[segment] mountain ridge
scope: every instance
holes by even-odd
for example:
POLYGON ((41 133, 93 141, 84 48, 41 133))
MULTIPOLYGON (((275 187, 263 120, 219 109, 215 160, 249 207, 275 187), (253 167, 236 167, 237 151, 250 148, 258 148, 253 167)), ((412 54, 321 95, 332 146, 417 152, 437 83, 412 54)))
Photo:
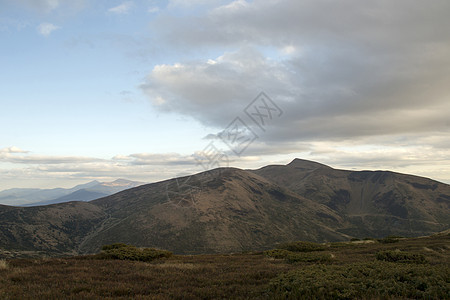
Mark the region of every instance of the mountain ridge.
POLYGON ((88 201, 113 194, 122 190, 138 186, 144 184, 143 182, 132 181, 124 179, 118 179, 111 182, 101 182, 94 180, 84 184, 80 184, 68 189, 60 188, 47 189, 19 188, 8 189, 0 192, 0 203, 5 205, 26 206, 35 206, 74 201, 88 201), (79 191, 84 191, 84 195, 83 197, 79 191))
POLYGON ((255 170, 243 170, 236 168, 220 168, 191 175, 139 186, 88 202, 72 202, 42 206, 21 208, 0 206, 0 247, 59 254, 70 253, 92 253, 98 251, 103 244, 121 242, 143 247, 159 247, 183 254, 214 253, 269 249, 278 243, 296 240, 303 240, 319 242, 348 240, 353 237, 359 238, 370 237, 380 238, 388 235, 423 236, 447 230, 450 226, 450 186, 426 178, 385 171, 351 171, 334 169, 319 163, 297 159, 286 165, 271 165, 255 170))

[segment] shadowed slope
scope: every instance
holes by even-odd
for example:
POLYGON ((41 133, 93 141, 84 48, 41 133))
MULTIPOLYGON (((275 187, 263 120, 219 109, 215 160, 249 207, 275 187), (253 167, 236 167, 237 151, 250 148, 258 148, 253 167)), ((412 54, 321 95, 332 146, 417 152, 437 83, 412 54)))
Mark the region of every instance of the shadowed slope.
POLYGON ((297 159, 285 166, 267 166, 253 172, 282 186, 300 195, 329 207, 350 221, 354 225, 340 231, 360 237, 369 236, 381 237, 392 234, 411 236, 425 235, 444 230, 450 226, 450 186, 425 178, 386 171, 353 171, 337 170, 321 164, 297 159))

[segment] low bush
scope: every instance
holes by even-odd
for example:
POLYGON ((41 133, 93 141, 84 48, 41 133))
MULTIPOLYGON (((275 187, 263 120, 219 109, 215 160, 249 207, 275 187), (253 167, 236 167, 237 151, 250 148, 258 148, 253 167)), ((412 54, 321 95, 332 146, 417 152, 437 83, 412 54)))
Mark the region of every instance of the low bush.
POLYGON ((287 257, 288 255, 292 253, 292 252, 287 250, 281 249, 272 249, 274 250, 270 250, 264 251, 264 255, 278 259, 288 258, 287 257))
POLYGON ((425 257, 423 254, 407 252, 403 252, 398 250, 387 250, 383 251, 379 251, 376 255, 376 259, 378 260, 391 262, 408 263, 425 263, 426 261, 425 257))
POLYGON ((370 299, 374 298, 391 299, 409 298, 416 299, 448 299, 450 292, 450 287, 447 280, 450 276, 449 270, 447 265, 394 264, 389 262, 376 261, 368 263, 357 263, 346 265, 325 265, 319 264, 288 272, 279 276, 271 281, 269 290, 271 299, 370 299))
POLYGON ((378 242, 386 244, 387 243, 395 243, 399 242, 399 238, 401 237, 393 236, 390 236, 380 239, 377 240, 378 242))
POLYGON ((305 252, 322 251, 327 249, 326 245, 311 242, 297 241, 299 242, 294 242, 281 244, 277 246, 277 249, 282 249, 294 252, 305 252))
POLYGON ((330 249, 336 249, 347 248, 351 248, 355 246, 355 243, 347 242, 333 242, 328 244, 330 249))
POLYGON ((297 253, 292 253, 290 254, 286 257, 287 261, 291 263, 300 262, 317 262, 321 263, 330 262, 333 260, 331 254, 327 253, 315 253, 313 252, 307 253, 295 252, 297 253))
POLYGON ((130 247, 131 246, 123 243, 114 243, 116 244, 106 245, 102 246, 101 250, 106 251, 110 250, 123 248, 128 247, 130 247))
POLYGON ((320 262, 322 263, 332 261, 332 254, 319 252, 320 253, 312 252, 294 252, 282 249, 274 249, 270 250, 264 252, 265 255, 278 259, 286 259, 286 261, 290 263, 301 262, 320 262))
POLYGON ((134 246, 130 245, 122 244, 113 244, 111 245, 106 245, 102 247, 102 252, 96 256, 96 258, 103 259, 113 259, 124 260, 141 261, 148 262, 160 258, 166 258, 172 256, 172 253, 169 251, 150 248, 138 248, 134 246))

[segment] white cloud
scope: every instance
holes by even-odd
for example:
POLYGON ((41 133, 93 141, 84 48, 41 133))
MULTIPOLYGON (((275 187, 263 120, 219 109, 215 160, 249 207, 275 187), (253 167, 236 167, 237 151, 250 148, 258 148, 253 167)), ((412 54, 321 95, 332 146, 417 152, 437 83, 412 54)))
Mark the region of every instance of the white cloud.
POLYGON ((0 149, 0 154, 5 154, 5 153, 9 154, 14 153, 27 153, 30 151, 26 151, 14 146, 10 146, 12 147, 4 148, 0 149))
POLYGON ((11 188, 18 182, 36 181, 42 183, 46 181, 59 182, 64 186, 68 182, 83 180, 86 181, 100 178, 105 180, 110 179, 124 178, 148 182, 152 182, 172 178, 182 173, 192 174, 205 171, 196 161, 193 155, 183 155, 176 153, 166 153, 162 154, 154 153, 138 153, 127 155, 117 155, 110 159, 103 159, 92 157, 58 156, 53 156, 29 154, 28 152, 15 147, 0 149, 0 189, 11 188), (7 168, 2 168, 2 164, 6 164, 7 168), (15 167, 11 168, 11 164, 15 167))
POLYGON ((253 48, 243 48, 235 52, 228 52, 221 56, 213 59, 208 59, 201 62, 195 61, 182 64, 164 65, 156 65, 142 88, 159 109, 192 116, 206 124, 219 127, 226 125, 244 109, 246 105, 254 99, 259 92, 263 90, 280 98, 286 98, 293 97, 298 90, 290 83, 289 71, 282 63, 270 60, 266 58, 253 48))
POLYGON ((160 8, 156 6, 152 7, 151 6, 148 10, 149 13, 156 13, 160 11, 160 8))
POLYGON ((297 48, 295 46, 289 45, 287 46, 285 46, 281 48, 281 52, 286 55, 291 55, 296 53, 297 52, 297 48))
POLYGON ((119 5, 108 9, 109 14, 110 13, 117 14, 128 14, 133 7, 134 5, 135 4, 131 1, 126 1, 119 5))
POLYGON ((222 0, 169 0, 168 8, 173 8, 178 7, 185 8, 195 6, 204 5, 208 5, 213 6, 219 4, 217 3, 225 2, 222 0))
POLYGON ((48 37, 52 32, 58 29, 60 29, 60 27, 50 23, 41 23, 37 28, 39 34, 43 35, 44 37, 48 37))

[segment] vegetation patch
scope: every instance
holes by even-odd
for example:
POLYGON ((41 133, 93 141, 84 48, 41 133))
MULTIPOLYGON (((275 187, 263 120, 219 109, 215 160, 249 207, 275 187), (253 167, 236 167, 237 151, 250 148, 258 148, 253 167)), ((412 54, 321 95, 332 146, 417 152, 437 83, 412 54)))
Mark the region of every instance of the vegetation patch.
POLYGON ((410 298, 433 299, 448 299, 450 292, 448 281, 450 275, 448 267, 444 265, 426 265, 406 264, 400 265, 387 262, 374 261, 369 263, 360 263, 345 265, 313 265, 281 275, 271 281, 270 290, 273 299, 355 299, 384 298, 410 298))
POLYGON ((394 262, 403 263, 425 263, 426 261, 425 257, 423 254, 407 252, 403 252, 398 250, 387 250, 383 251, 379 251, 376 255, 376 259, 382 261, 394 262))
POLYGON ((322 263, 331 262, 333 259, 332 255, 328 253, 320 253, 313 252, 307 253, 303 253, 299 252, 301 253, 292 253, 287 256, 287 261, 291 263, 300 262, 315 262, 322 263))
POLYGON ((0 260, 0 270, 5 269, 9 268, 8 267, 8 265, 6 261, 4 260, 0 260))
POLYGON ((264 251, 264 254, 267 256, 278 259, 283 259, 289 257, 287 256, 293 253, 293 252, 287 250, 281 249, 272 249, 274 250, 270 250, 264 251))
POLYGON ((328 253, 316 252, 296 252, 290 251, 283 249, 275 249, 269 250, 264 252, 264 254, 270 257, 278 259, 285 259, 288 263, 305 262, 318 262, 323 263, 332 261, 332 255, 328 253))
POLYGON ((135 260, 108 259, 117 252, 143 252, 145 250, 123 244, 106 245, 100 254, 63 258, 21 259, 7 259, 8 269, 0 269, 0 299, 217 299, 389 299, 450 299, 450 252, 448 235, 435 235, 430 237, 422 238, 401 239, 397 244, 366 243, 358 244, 348 242, 340 247, 332 247, 327 243, 327 251, 296 252, 280 249, 258 252, 227 254, 195 255, 174 255, 168 259, 157 260, 147 263, 135 260), (395 255, 409 253, 414 255, 421 254, 426 258, 426 263, 401 263, 376 259, 376 254, 391 250, 395 255), (274 257, 282 259, 267 259, 267 257, 274 257), (330 256, 333 262, 327 262, 330 256), (393 251, 397 248, 403 251, 393 251))
POLYGON ((399 240, 403 237, 395 236, 390 236, 380 239, 378 239, 378 242, 386 244, 389 243, 395 243, 399 242, 399 240))
POLYGON ((142 261, 147 262, 152 261, 156 259, 163 258, 167 258, 172 256, 172 252, 168 251, 151 248, 138 248, 134 246, 125 244, 117 243, 119 244, 106 245, 102 247, 102 252, 94 256, 95 258, 100 259, 114 259, 121 260, 142 261))
POLYGON ((299 241, 296 242, 286 243, 281 244, 277 246, 277 249, 282 249, 294 252, 305 252, 322 251, 327 249, 326 245, 311 242, 299 241))

